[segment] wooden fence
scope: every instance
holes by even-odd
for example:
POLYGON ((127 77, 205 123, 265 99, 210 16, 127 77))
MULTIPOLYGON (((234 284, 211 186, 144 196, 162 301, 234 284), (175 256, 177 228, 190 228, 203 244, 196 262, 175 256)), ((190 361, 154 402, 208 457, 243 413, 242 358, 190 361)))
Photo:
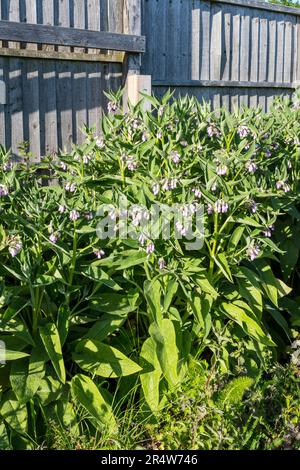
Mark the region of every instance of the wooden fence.
POLYGON ((175 89, 177 94, 191 94, 211 101, 215 108, 224 105, 230 108, 243 104, 253 106, 261 105, 264 109, 268 108, 274 97, 278 95, 291 95, 300 79, 300 9, 290 8, 249 0, 142 0, 142 33, 147 37, 147 49, 143 59, 143 73, 151 73, 154 92, 160 95, 170 87, 175 89))
POLYGON ((169 88, 174 88, 177 94, 192 94, 211 101, 214 107, 225 105, 229 108, 243 104, 268 108, 276 95, 291 95, 300 80, 300 10, 249 0, 0 0, 0 143, 17 155, 20 142, 30 141, 30 150, 36 158, 71 146, 72 142, 81 143, 84 137, 81 131, 84 124, 96 127, 94 132, 99 133, 101 115, 108 102, 102 91, 115 90, 125 83, 133 83, 125 89, 129 97, 143 87, 143 77, 152 75, 153 91, 159 96, 169 88))
POLYGON ((102 91, 117 90, 124 82, 124 74, 138 62, 136 58, 145 48, 145 40, 140 35, 140 24, 136 19, 140 20, 140 0, 1 0, 0 8, 0 143, 8 148, 12 148, 13 154, 18 155, 20 142, 30 141, 30 150, 37 159, 42 155, 54 152, 61 148, 70 148, 71 142, 81 142, 84 138, 82 131, 83 125, 96 126, 95 132, 99 133, 100 117, 108 102, 102 91), (127 54, 128 64, 125 71, 125 59, 127 54))

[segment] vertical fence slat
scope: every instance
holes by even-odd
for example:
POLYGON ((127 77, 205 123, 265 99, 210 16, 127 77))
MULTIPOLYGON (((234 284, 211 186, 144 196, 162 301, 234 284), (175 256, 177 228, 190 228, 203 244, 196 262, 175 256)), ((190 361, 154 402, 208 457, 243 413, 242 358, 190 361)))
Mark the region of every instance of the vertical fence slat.
POLYGON ((266 81, 267 79, 267 68, 268 46, 268 23, 266 19, 262 18, 260 21, 260 32, 259 53, 259 81, 266 81))
POLYGON ((240 15, 238 12, 234 12, 233 16, 232 25, 232 52, 231 75, 231 80, 239 81, 240 79, 240 15))
POLYGON ((293 45, 292 40, 292 32, 293 25, 292 23, 289 19, 285 24, 285 31, 284 52, 284 73, 283 78, 284 82, 291 82, 292 80, 292 49, 293 45))
POLYGON ((12 151, 14 155, 18 155, 18 148, 24 141, 23 112, 23 96, 22 77, 22 73, 23 65, 24 61, 16 58, 10 58, 9 63, 9 79, 8 83, 9 91, 9 105, 10 122, 8 123, 9 131, 11 135, 12 151))
POLYGON ((24 69, 22 70, 23 80, 23 103, 24 129, 26 129, 26 134, 25 139, 28 141, 30 150, 32 154, 32 161, 39 161, 40 153, 40 119, 39 110, 40 106, 39 97, 39 73, 40 65, 38 60, 26 60, 24 63, 24 69))
MULTIPOLYGON (((86 11, 86 5, 84 0, 74 0, 73 3, 73 16, 74 28, 85 29, 86 29, 86 19, 85 15, 86 11)), ((85 48, 81 48, 77 47, 79 48, 74 48, 74 52, 83 53, 85 52, 85 48)))
POLYGON ((211 41, 210 48, 211 52, 210 71, 210 79, 215 80, 219 80, 221 75, 221 68, 222 46, 222 11, 219 6, 212 5, 211 12, 212 19, 211 24, 211 41))
POLYGON ((200 79, 205 80, 209 80, 210 76, 210 32, 211 34, 210 27, 211 18, 210 16, 211 6, 210 2, 202 2, 201 5, 201 38, 200 49, 202 50, 200 79))
POLYGON ((250 75, 249 71, 250 55, 250 17, 248 13, 243 8, 241 19, 241 32, 240 55, 240 80, 245 81, 249 81, 249 75, 250 75))
POLYGON ((226 11, 223 16, 223 25, 224 23, 223 31, 224 39, 223 43, 222 60, 222 72, 221 79, 229 81, 230 79, 231 55, 231 37, 232 19, 232 15, 230 11, 226 11))
POLYGON ((47 155, 55 153, 58 148, 58 126, 57 105, 57 101, 56 80, 57 82, 55 61, 44 60, 42 63, 43 74, 41 90, 41 102, 44 119, 44 153, 47 155))
POLYGON ((200 56, 202 52, 200 49, 200 29, 201 25, 200 18, 201 18, 200 13, 200 0, 193 1, 192 16, 192 22, 191 26, 192 30, 191 45, 191 80, 199 80, 200 76, 200 56))
POLYGON ((284 59, 283 55, 284 47, 284 34, 285 24, 283 20, 280 20, 277 24, 277 50, 276 71, 276 81, 278 82, 282 82, 283 80, 283 65, 284 59))
POLYGON ((276 20, 273 14, 272 14, 268 23, 268 40, 269 44, 268 51, 268 81, 273 82, 275 82, 276 76, 275 78, 276 45, 276 20))

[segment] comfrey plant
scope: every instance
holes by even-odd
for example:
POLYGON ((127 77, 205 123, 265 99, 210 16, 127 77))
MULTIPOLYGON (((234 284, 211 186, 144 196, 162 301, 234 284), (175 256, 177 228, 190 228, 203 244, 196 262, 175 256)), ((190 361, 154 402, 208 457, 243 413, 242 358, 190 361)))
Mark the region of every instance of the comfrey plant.
POLYGON ((22 164, 12 165, 9 153, 1 150, 0 185, 1 222, 0 227, 0 339, 5 345, 6 365, 0 366, 0 431, 5 439, 30 447, 32 440, 42 442, 45 423, 54 419, 76 437, 85 424, 111 436, 117 436, 120 417, 130 390, 135 390, 135 399, 146 415, 157 414, 164 405, 164 390, 180 386, 191 357, 205 357, 229 373, 237 360, 248 374, 262 361, 266 350, 277 353, 290 343, 291 327, 298 328, 300 321, 297 293, 292 290, 299 247, 299 160, 300 110, 286 101, 277 101, 270 113, 247 109, 231 114, 224 110, 215 113, 194 99, 185 98, 172 101, 169 92, 160 101, 149 96, 153 111, 143 112, 142 103, 122 114, 118 96, 109 95, 109 113, 103 118, 101 137, 87 129, 86 143, 57 158, 46 158, 34 169, 22 164), (243 349, 229 344, 233 334, 243 349), (289 259, 289 247, 293 245, 293 260, 289 259), (49 174, 56 184, 48 185, 49 174))

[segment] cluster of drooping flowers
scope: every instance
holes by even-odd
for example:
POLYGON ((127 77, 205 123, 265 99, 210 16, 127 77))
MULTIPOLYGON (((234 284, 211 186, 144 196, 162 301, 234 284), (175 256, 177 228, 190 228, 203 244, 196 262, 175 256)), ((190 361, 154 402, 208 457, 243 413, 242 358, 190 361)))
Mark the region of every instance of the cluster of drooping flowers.
POLYGON ((160 270, 164 270, 166 267, 166 260, 165 262, 164 258, 159 258, 158 263, 158 264, 160 270))
POLYGON ((118 108, 117 103, 113 102, 108 102, 107 109, 109 113, 113 113, 117 111, 118 108))
POLYGON ((66 207, 62 204, 61 203, 58 207, 58 212, 62 214, 65 213, 66 209, 66 207))
POLYGON ((59 235, 56 231, 56 234, 54 231, 52 234, 51 232, 49 239, 51 242, 51 243, 55 245, 55 243, 56 245, 59 239, 59 235))
POLYGON ((162 185, 161 187, 163 191, 169 191, 177 188, 178 181, 177 178, 174 178, 170 179, 165 179, 162 181, 162 185))
POLYGON ((104 256, 105 258, 105 253, 102 249, 98 249, 94 251, 94 255, 98 258, 97 259, 101 260, 104 256))
POLYGON ((220 176, 225 176, 228 172, 228 167, 225 165, 219 165, 217 168, 217 174, 220 176))
POLYGON ((77 210, 73 210, 70 212, 70 216, 69 217, 71 221, 76 221, 80 218, 80 214, 77 210))
POLYGON ((266 228, 267 229, 263 231, 263 235, 267 238, 271 238, 272 237, 272 233, 275 229, 274 225, 272 224, 270 225, 266 228))
POLYGON ((76 184, 74 183, 68 182, 65 186, 65 190, 68 192, 73 193, 76 191, 76 184))
POLYGON ((131 210, 132 221, 132 225, 135 227, 139 226, 142 222, 147 223, 145 222, 150 220, 150 215, 149 210, 138 207, 133 207, 132 212, 131 210))
POLYGON ((210 124, 207 129, 207 133, 210 138, 211 136, 211 138, 215 136, 219 137, 221 134, 220 132, 214 124, 210 124))
POLYGON ((247 252, 247 256, 251 259, 249 260, 254 261, 258 256, 260 252, 260 249, 258 245, 252 244, 248 247, 247 252))
POLYGON ((150 133, 148 131, 144 131, 142 135, 142 141, 144 142, 148 141, 150 137, 150 133))
POLYGON ((188 232, 187 224, 182 223, 182 221, 178 220, 177 222, 176 220, 175 226, 178 233, 182 236, 186 236, 188 232))
POLYGON ((92 158, 91 155, 89 155, 85 154, 84 156, 83 154, 82 160, 85 165, 89 163, 90 162, 92 158))
POLYGON ((248 203, 249 209, 252 214, 256 213, 257 211, 257 204, 254 200, 250 200, 248 203))
POLYGON ((192 188, 192 192, 194 193, 196 199, 200 199, 202 197, 202 193, 201 190, 200 190, 196 188, 192 188))
POLYGON ((153 242, 151 241, 149 241, 146 248, 146 253, 150 255, 151 254, 155 252, 155 246, 153 242))
POLYGON ((250 160, 246 162, 245 166, 248 172, 251 173, 255 173, 257 171, 257 167, 256 163, 251 160, 250 160))
POLYGON ((21 251, 23 247, 23 245, 20 237, 18 236, 11 236, 9 237, 8 238, 8 248, 9 252, 12 257, 16 257, 21 251))
POLYGON ((172 163, 178 164, 180 161, 180 154, 176 151, 172 151, 170 155, 171 159, 174 162, 172 163))
POLYGON ((97 147, 100 149, 104 148, 105 144, 104 139, 101 137, 95 137, 95 142, 97 147))
POLYGON ((61 161, 59 163, 59 167, 64 171, 68 170, 67 169, 67 164, 65 162, 61 161))
POLYGON ((159 194, 160 190, 160 184, 157 183, 152 186, 152 191, 155 196, 157 196, 159 194))
POLYGON ((237 132, 242 140, 244 138, 246 137, 250 134, 250 130, 247 126, 243 125, 240 125, 237 130, 237 132))
POLYGON ((214 205, 214 212, 219 213, 226 213, 228 212, 229 206, 227 202, 222 199, 218 199, 214 205))
POLYGON ((4 172, 8 172, 12 170, 13 166, 12 162, 8 161, 4 163, 3 166, 3 170, 4 172))
POLYGON ((133 172, 137 169, 138 165, 138 163, 135 158, 136 157, 125 155, 126 154, 122 155, 121 159, 123 163, 124 164, 126 165, 129 171, 133 172))
POLYGON ((0 188, 0 197, 7 196, 9 194, 9 190, 7 186, 6 185, 2 185, 1 183, 0 188))
POLYGON ((289 185, 285 182, 281 180, 282 181, 277 181, 276 185, 276 189, 278 190, 282 189, 285 193, 290 192, 291 189, 289 185))

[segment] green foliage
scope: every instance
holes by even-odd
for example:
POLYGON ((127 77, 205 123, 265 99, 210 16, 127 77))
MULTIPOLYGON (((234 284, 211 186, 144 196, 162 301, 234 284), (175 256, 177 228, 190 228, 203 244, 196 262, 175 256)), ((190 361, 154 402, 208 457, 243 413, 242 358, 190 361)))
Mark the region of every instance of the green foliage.
POLYGON ((293 102, 278 99, 268 115, 257 109, 243 109, 230 114, 225 109, 215 112, 191 98, 172 100, 169 92, 160 101, 151 96, 152 111, 144 112, 142 102, 125 114, 118 110, 120 94, 110 97, 110 112, 103 118, 101 138, 86 128, 86 141, 69 152, 46 158, 36 166, 28 165, 28 147, 24 151, 25 162, 13 165, 9 151, 1 150, 0 178, 0 342, 6 346, 6 364, 0 365, 0 421, 1 445, 28 449, 43 442, 49 421, 76 440, 84 428, 93 437, 119 439, 124 412, 139 413, 146 419, 156 420, 166 405, 167 397, 181 389, 191 360, 208 360, 211 368, 224 374, 241 373, 247 377, 234 380, 223 392, 224 405, 237 406, 261 368, 266 367, 266 357, 284 355, 300 322, 297 261, 299 254, 299 156, 300 114, 297 95, 293 102), (154 238, 140 222, 147 222, 152 205, 179 207, 192 213, 202 204, 204 209, 203 222, 204 236, 193 226, 200 244, 191 248, 180 226, 170 224, 170 237, 154 238), (123 218, 122 202, 129 201, 128 216, 131 233, 137 230, 137 237, 100 237, 100 212, 109 205, 108 218, 121 227, 123 218), (183 237, 175 236, 181 229, 183 237))

